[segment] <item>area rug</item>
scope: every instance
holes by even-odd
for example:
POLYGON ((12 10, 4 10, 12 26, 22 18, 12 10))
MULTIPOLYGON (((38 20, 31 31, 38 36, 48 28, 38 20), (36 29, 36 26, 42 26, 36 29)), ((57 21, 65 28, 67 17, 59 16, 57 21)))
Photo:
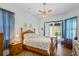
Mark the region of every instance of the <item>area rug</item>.
POLYGON ((16 55, 19 56, 40 56, 42 55, 29 51, 24 51, 18 54, 16 55))

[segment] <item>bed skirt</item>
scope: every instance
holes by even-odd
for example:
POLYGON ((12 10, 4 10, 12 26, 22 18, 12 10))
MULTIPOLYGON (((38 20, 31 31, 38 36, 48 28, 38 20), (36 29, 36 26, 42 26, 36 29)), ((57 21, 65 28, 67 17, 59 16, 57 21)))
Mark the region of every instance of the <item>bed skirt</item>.
POLYGON ((23 46, 25 50, 29 50, 36 53, 41 54, 47 56, 49 56, 48 52, 44 50, 37 48, 31 46, 23 45, 23 46))

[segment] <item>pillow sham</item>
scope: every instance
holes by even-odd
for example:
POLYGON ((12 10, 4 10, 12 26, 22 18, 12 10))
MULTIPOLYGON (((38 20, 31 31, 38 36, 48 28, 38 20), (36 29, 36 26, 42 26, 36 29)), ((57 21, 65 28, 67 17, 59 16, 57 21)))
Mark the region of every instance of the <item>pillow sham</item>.
POLYGON ((24 34, 24 39, 29 37, 26 36, 29 34, 24 34))
POLYGON ((25 38, 29 38, 27 39, 31 38, 34 38, 40 36, 35 34, 35 33, 27 33, 29 34, 25 34, 24 37, 25 38))
POLYGON ((33 38, 38 37, 38 35, 34 33, 30 33, 26 36, 28 36, 28 38, 33 38))
POLYGON ((33 34, 32 33, 28 33, 27 37, 30 38, 34 37, 33 36, 33 34))

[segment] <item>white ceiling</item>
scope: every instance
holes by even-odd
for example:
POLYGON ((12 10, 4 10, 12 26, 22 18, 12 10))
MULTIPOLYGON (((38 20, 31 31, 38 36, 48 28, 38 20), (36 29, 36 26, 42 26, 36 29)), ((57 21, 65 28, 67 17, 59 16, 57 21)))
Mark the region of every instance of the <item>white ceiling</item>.
MULTIPOLYGON (((47 9, 52 9, 52 14, 55 15, 62 14, 70 12, 79 8, 79 3, 46 3, 46 9, 49 10, 47 9)), ((18 3, 20 4, 15 4, 25 9, 26 10, 27 10, 33 14, 36 15, 38 15, 38 10, 42 10, 43 6, 43 4, 41 3, 18 3)))

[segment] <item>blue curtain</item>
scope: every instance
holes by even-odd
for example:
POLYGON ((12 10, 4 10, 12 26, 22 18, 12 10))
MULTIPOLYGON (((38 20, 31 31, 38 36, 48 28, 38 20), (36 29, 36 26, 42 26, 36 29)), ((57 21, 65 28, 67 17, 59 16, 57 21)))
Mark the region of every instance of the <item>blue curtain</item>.
POLYGON ((76 36, 77 38, 77 32, 76 34, 77 30, 76 25, 77 18, 75 17, 68 19, 65 21, 65 39, 71 39, 71 40, 75 38, 76 36))
POLYGON ((9 13, 10 25, 10 39, 14 38, 14 30, 15 22, 15 18, 13 13, 9 13))
POLYGON ((3 14, 1 9, 0 12, 0 32, 3 32, 3 14))
POLYGON ((15 23, 14 18, 14 13, 12 13, 8 11, 1 9, 0 12, 0 32, 3 32, 4 34, 4 50, 7 49, 8 49, 10 40, 10 39, 14 38, 12 37, 14 34, 14 21, 15 23))

